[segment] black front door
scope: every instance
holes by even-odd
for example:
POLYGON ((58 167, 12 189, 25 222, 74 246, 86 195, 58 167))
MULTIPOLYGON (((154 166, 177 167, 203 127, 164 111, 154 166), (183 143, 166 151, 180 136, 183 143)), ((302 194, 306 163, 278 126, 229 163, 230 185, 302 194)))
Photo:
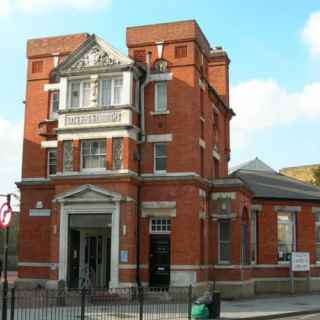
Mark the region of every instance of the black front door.
POLYGON ((80 245, 80 231, 72 229, 70 229, 69 238, 69 260, 68 267, 69 265, 68 276, 68 284, 69 288, 78 288, 79 276, 79 267, 80 245))
POLYGON ((170 284, 170 235, 150 235, 150 256, 149 261, 150 273, 150 277, 149 281, 150 287, 168 287, 170 284))

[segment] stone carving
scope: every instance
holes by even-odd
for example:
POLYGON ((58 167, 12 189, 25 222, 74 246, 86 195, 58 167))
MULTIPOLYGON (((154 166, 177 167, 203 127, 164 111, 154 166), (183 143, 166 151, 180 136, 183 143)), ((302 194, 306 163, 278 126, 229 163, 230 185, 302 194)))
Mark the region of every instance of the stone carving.
POLYGON ((115 57, 111 57, 108 53, 102 50, 99 46, 95 45, 85 54, 76 62, 72 65, 70 69, 74 71, 78 71, 84 69, 84 68, 97 67, 107 66, 120 64, 121 62, 117 59, 115 57))

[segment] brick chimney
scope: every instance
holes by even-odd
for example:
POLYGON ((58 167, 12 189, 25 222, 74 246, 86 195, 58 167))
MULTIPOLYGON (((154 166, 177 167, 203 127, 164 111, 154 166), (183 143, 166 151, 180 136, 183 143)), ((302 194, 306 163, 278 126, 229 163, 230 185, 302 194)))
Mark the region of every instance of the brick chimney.
POLYGON ((208 74, 209 82, 214 89, 215 89, 227 106, 229 106, 229 65, 230 61, 228 56, 226 52, 224 51, 222 47, 216 47, 210 51, 208 69, 208 74))

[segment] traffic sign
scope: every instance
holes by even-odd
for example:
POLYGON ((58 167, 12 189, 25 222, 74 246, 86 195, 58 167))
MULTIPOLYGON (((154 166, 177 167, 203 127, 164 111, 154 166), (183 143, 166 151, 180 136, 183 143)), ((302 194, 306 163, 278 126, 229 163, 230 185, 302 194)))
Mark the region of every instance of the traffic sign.
POLYGON ((3 204, 2 205, 0 209, 0 228, 4 229, 8 227, 11 221, 12 217, 12 209, 10 205, 7 202, 3 204))
POLYGON ((310 257, 309 252, 292 252, 291 259, 291 270, 295 272, 298 271, 310 271, 310 257))

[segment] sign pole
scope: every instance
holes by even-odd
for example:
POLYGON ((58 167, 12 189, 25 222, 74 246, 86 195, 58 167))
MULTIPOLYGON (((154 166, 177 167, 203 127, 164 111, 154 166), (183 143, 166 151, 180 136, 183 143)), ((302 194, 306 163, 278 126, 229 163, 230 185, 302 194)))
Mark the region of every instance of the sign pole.
MULTIPOLYGON (((3 293, 2 312, 2 320, 7 320, 7 310, 8 290, 8 280, 7 276, 8 258, 8 254, 9 234, 9 226, 7 226, 5 230, 5 243, 4 247, 3 264, 3 273, 4 277, 3 284, 3 293)), ((10 208, 11 196, 9 193, 7 196, 7 203, 9 208, 10 208)))

